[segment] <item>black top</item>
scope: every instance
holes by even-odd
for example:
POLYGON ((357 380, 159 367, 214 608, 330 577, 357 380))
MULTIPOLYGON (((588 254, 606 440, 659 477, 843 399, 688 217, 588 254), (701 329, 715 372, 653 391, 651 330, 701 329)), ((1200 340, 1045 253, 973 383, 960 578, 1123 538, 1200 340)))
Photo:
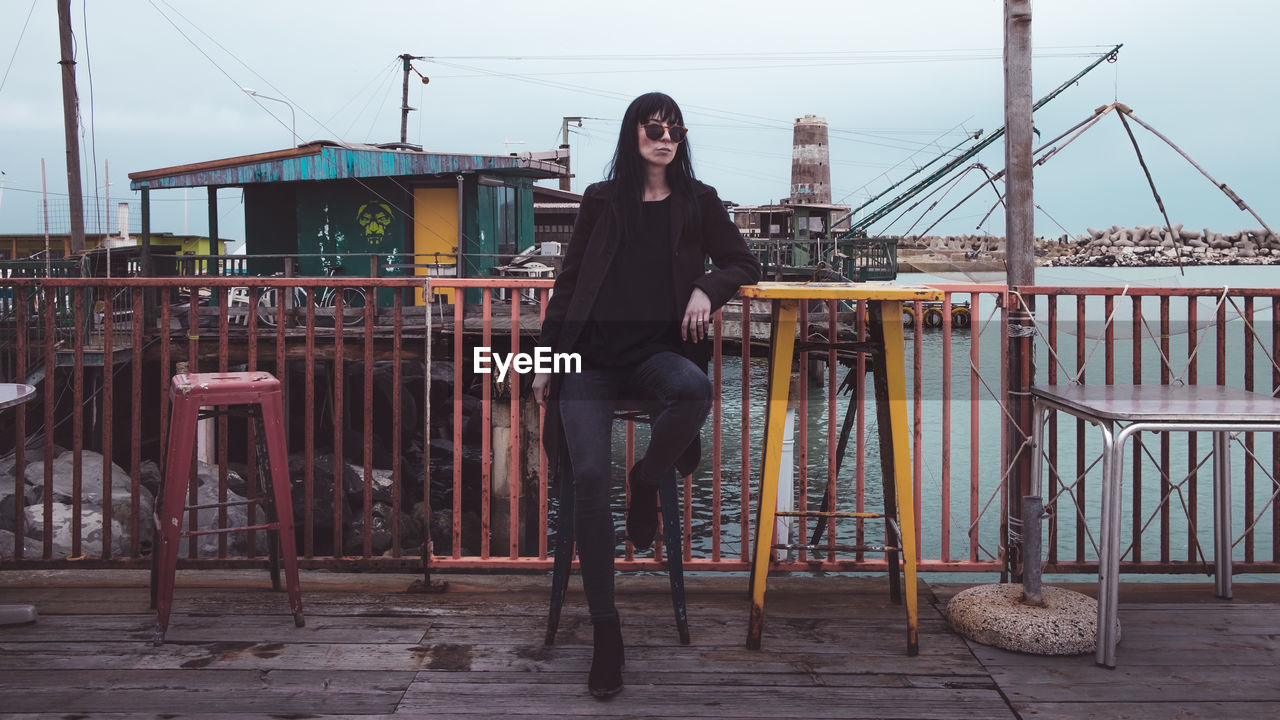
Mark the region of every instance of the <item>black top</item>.
POLYGON ((665 200, 641 203, 638 221, 630 232, 626 232, 609 267, 577 347, 586 367, 611 368, 637 364, 662 351, 680 352, 679 319, 672 271, 673 249, 670 228, 671 201, 669 197, 665 200))

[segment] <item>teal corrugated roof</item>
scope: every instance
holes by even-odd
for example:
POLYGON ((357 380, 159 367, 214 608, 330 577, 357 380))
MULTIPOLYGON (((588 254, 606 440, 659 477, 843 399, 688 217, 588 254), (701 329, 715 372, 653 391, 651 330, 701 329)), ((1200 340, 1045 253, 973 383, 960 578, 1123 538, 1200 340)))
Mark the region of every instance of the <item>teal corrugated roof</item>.
POLYGON ((131 190, 221 186, 241 186, 261 183, 451 175, 482 172, 500 175, 509 174, 541 179, 563 177, 567 171, 557 163, 525 157, 453 154, 382 148, 366 145, 340 145, 329 143, 311 143, 298 148, 153 170, 130 173, 131 190))

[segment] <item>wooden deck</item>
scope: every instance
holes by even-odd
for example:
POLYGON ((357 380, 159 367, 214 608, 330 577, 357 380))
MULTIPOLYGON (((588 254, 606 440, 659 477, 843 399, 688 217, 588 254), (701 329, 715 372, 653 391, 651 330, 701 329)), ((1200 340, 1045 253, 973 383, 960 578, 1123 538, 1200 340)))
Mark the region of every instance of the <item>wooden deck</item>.
POLYGON ((949 630, 937 607, 964 585, 922 586, 920 656, 906 657, 903 612, 889 603, 883 578, 783 577, 771 579, 763 651, 744 650, 748 604, 745 577, 689 577, 689 600, 693 645, 678 645, 664 576, 628 576, 619 580, 619 602, 627 645, 626 690, 610 702, 595 701, 585 693, 591 630, 575 580, 557 645, 542 647, 549 578, 542 576, 442 576, 451 584, 446 594, 408 594, 413 575, 304 573, 305 629, 293 628, 284 595, 269 592, 265 571, 182 571, 167 644, 154 648, 145 571, 0 571, 0 603, 35 603, 41 618, 33 625, 0 627, 0 716, 7 718, 357 718, 462 717, 827 718, 1259 718, 1280 716, 1280 585, 1238 584, 1235 602, 1216 601, 1207 585, 1127 585, 1122 589, 1120 667, 1112 672, 1094 666, 1092 656, 1040 659, 969 644, 949 630))

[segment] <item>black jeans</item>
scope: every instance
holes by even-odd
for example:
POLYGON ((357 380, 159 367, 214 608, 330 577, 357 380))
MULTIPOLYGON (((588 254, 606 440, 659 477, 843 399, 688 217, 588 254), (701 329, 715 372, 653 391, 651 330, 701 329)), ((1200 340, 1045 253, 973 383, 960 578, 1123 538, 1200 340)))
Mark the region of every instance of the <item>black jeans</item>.
POLYGON ((658 353, 637 365, 613 369, 590 369, 563 377, 559 400, 563 426, 575 485, 575 533, 584 589, 593 622, 617 616, 614 600, 614 559, 617 540, 610 507, 611 486, 611 431, 614 412, 620 398, 639 398, 651 415, 650 442, 644 457, 643 477, 631 480, 654 487, 665 474, 673 473, 676 458, 698 434, 710 410, 712 398, 710 378, 683 355, 670 351, 658 353))

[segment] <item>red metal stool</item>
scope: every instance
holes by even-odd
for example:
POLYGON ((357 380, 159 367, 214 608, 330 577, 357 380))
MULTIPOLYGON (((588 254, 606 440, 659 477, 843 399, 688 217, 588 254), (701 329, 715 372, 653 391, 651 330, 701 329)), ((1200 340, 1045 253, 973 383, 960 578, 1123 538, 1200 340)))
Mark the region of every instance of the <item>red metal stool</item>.
POLYGON ((279 556, 283 554, 289 601, 297 627, 305 626, 298 573, 280 383, 271 373, 254 372, 177 374, 173 377, 170 389, 171 413, 165 471, 156 520, 159 541, 154 551, 152 581, 152 603, 158 613, 154 644, 163 644, 172 605, 179 541, 183 537, 251 530, 275 530, 271 565, 273 589, 279 590, 279 556), (234 405, 247 405, 261 416, 257 431, 259 461, 267 457, 271 472, 258 474, 267 486, 259 498, 242 501, 185 506, 190 479, 198 421, 219 412, 200 414, 200 407, 224 408, 234 405), (268 517, 265 523, 241 527, 200 530, 183 529, 182 513, 206 508, 261 503, 268 517))

